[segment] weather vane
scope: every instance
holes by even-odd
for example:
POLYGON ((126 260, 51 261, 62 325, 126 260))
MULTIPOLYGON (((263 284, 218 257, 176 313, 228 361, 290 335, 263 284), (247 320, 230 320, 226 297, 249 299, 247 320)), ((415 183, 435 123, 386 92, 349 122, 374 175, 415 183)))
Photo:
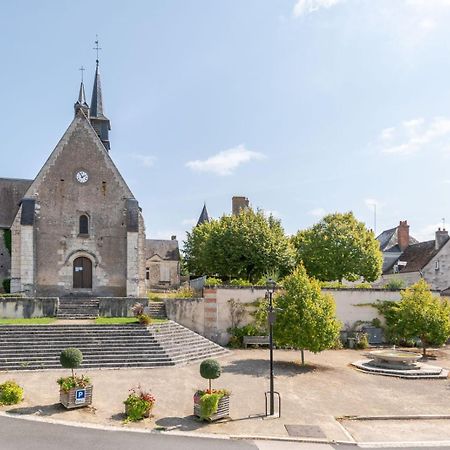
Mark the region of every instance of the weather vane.
POLYGON ((95 47, 92 49, 96 50, 96 62, 98 66, 99 60, 99 50, 101 50, 101 48, 99 46, 98 34, 97 36, 96 34, 95 47))

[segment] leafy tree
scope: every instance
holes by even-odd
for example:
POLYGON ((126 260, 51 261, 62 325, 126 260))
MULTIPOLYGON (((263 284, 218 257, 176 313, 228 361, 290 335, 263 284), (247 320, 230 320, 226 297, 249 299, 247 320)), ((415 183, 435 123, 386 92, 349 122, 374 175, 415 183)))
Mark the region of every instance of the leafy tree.
POLYGON ((373 232, 367 229, 363 223, 356 220, 352 212, 342 214, 338 213, 326 215, 319 223, 308 229, 298 232, 292 240, 297 252, 297 263, 303 263, 309 275, 322 281, 347 280, 354 281, 362 277, 367 281, 375 281, 381 274, 383 258, 377 241, 373 232))
POLYGON ((418 338, 422 341, 423 356, 426 356, 426 348, 431 345, 439 346, 444 344, 450 336, 450 305, 446 300, 442 300, 431 293, 429 286, 422 278, 420 281, 401 292, 401 300, 396 311, 397 318, 396 325, 397 332, 406 339, 418 338))
POLYGON ((274 328, 274 335, 277 345, 297 348, 302 350, 302 364, 304 364, 304 349, 317 353, 334 346, 338 338, 341 326, 340 322, 336 320, 335 315, 336 306, 332 296, 321 292, 320 283, 313 278, 309 278, 304 267, 300 264, 293 273, 284 279, 284 293, 276 297, 275 302, 278 313, 274 328))
POLYGON ((224 215, 219 219, 204 223, 195 227, 187 236, 185 244, 185 259, 190 272, 199 275, 218 276, 224 278, 242 278, 254 282, 273 269, 278 270, 284 274, 288 274, 293 266, 294 254, 288 238, 286 237, 280 221, 271 216, 266 217, 261 210, 256 212, 251 209, 244 209, 237 215, 224 215))

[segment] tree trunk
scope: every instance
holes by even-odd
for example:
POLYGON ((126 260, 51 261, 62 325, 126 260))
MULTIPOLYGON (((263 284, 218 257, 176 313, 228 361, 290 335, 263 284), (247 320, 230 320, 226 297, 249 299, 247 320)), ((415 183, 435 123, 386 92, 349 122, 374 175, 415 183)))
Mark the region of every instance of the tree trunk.
POLYGON ((302 347, 301 352, 301 363, 303 367, 305 365, 304 350, 302 347))
POLYGON ((423 350, 422 355, 425 359, 426 355, 426 345, 422 340, 422 348, 423 350))
POLYGON ((209 388, 210 394, 212 392, 211 385, 211 379, 209 379, 209 388))

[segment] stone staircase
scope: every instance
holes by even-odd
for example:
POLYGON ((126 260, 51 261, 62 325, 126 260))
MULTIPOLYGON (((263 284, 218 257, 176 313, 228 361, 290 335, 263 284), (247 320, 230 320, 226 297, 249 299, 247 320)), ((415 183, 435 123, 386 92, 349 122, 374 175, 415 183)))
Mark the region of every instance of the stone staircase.
POLYGON ((145 312, 151 316, 152 318, 159 319, 165 319, 167 318, 166 314, 166 310, 164 302, 160 301, 151 301, 148 306, 145 307, 145 312))
POLYGON ((80 368, 148 368, 163 367, 186 364, 206 358, 227 355, 229 351, 180 325, 171 321, 146 327, 138 325, 56 325, 16 326, 0 326, 0 370, 60 369, 59 356, 62 349, 69 347, 78 347, 83 353, 83 362, 80 368))
POLYGON ((93 319, 99 317, 99 299, 88 297, 63 297, 59 299, 56 317, 59 319, 93 319))

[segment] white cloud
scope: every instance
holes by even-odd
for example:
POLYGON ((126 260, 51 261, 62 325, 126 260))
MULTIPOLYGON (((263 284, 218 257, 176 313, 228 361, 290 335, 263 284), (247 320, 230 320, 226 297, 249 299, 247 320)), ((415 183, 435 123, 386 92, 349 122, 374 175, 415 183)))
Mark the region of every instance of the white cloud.
POLYGON ((326 215, 326 212, 324 208, 318 207, 320 208, 311 209, 313 210, 308 211, 308 215, 310 215, 314 217, 322 217, 326 215))
POLYGON ((438 228, 442 228, 444 226, 443 225, 442 221, 435 224, 430 224, 425 226, 419 230, 412 233, 411 232, 412 236, 419 240, 419 242, 427 241, 436 239, 435 238, 435 233, 438 228))
POLYGON ((294 6, 293 11, 293 16, 298 17, 312 13, 317 11, 321 9, 327 9, 338 4, 346 0, 298 0, 294 6))
POLYGON ((260 160, 266 158, 266 156, 260 153, 246 149, 244 145, 241 144, 236 147, 222 151, 204 160, 195 160, 187 162, 186 166, 196 171, 205 172, 211 172, 221 176, 231 175, 235 169, 239 167, 242 164, 254 160, 260 160))
POLYGON ((381 152, 389 154, 401 154, 406 155, 415 153, 425 148, 430 149, 438 148, 446 150, 450 142, 450 118, 442 117, 436 117, 427 122, 422 118, 414 119, 402 122, 398 127, 393 127, 382 130, 379 137, 381 152))
POLYGON ((156 160, 155 156, 139 154, 131 154, 130 156, 134 159, 138 161, 144 166, 148 168, 153 167, 154 164, 156 160))

